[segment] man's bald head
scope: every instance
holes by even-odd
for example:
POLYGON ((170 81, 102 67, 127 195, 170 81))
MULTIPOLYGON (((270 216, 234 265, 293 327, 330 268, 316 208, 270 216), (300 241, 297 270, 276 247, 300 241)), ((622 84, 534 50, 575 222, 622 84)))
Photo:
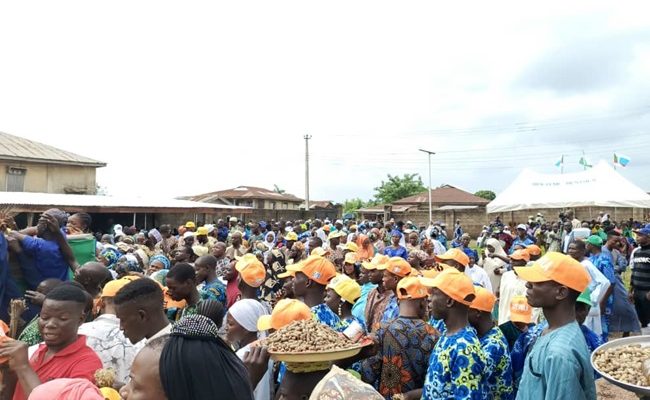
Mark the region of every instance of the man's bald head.
POLYGON ((84 289, 95 298, 101 291, 104 285, 109 281, 113 279, 110 272, 102 263, 96 262, 88 262, 75 271, 75 280, 84 286, 84 289))

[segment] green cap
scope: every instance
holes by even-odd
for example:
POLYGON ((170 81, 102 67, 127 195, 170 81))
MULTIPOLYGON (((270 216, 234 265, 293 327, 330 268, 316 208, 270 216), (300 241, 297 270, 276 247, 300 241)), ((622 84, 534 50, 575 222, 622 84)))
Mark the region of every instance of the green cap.
POLYGON ((592 302, 590 298, 591 292, 589 288, 586 289, 581 293, 577 299, 577 302, 581 302, 590 306, 591 307, 592 306, 592 302))
POLYGON ((587 243, 588 243, 595 246, 602 246, 603 244, 603 240, 600 236, 596 235, 592 235, 587 238, 587 243))

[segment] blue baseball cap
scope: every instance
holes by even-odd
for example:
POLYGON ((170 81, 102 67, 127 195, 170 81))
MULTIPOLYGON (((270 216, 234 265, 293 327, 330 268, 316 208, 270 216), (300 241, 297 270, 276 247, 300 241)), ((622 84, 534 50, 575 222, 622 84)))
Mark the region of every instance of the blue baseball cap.
POLYGON ((643 228, 633 231, 637 234, 640 234, 646 236, 650 236, 650 224, 646 224, 643 228))

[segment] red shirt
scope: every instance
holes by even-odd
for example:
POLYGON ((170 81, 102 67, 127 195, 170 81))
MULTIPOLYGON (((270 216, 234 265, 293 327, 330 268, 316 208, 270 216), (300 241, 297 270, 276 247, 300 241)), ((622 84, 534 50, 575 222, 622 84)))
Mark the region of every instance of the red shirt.
MULTIPOLYGON (((46 360, 45 357, 48 349, 46 344, 42 343, 30 359, 30 365, 37 375, 42 383, 59 378, 83 378, 95 383, 94 375, 95 371, 102 368, 102 363, 95 351, 86 345, 86 337, 83 335, 78 335, 78 339, 46 360)), ((13 398, 13 400, 25 400, 27 399, 20 383, 17 383, 13 398)))

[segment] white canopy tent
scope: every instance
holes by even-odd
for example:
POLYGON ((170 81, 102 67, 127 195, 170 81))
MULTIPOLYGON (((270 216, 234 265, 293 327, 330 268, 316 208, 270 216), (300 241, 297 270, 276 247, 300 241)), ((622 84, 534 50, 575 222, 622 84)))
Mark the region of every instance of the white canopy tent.
POLYGON ((555 208, 568 208, 590 206, 650 208, 650 196, 643 190, 627 180, 615 170, 606 161, 600 161, 597 165, 583 172, 562 174, 541 174, 525 168, 514 181, 491 202, 487 206, 487 212, 492 213, 532 209, 555 208))

